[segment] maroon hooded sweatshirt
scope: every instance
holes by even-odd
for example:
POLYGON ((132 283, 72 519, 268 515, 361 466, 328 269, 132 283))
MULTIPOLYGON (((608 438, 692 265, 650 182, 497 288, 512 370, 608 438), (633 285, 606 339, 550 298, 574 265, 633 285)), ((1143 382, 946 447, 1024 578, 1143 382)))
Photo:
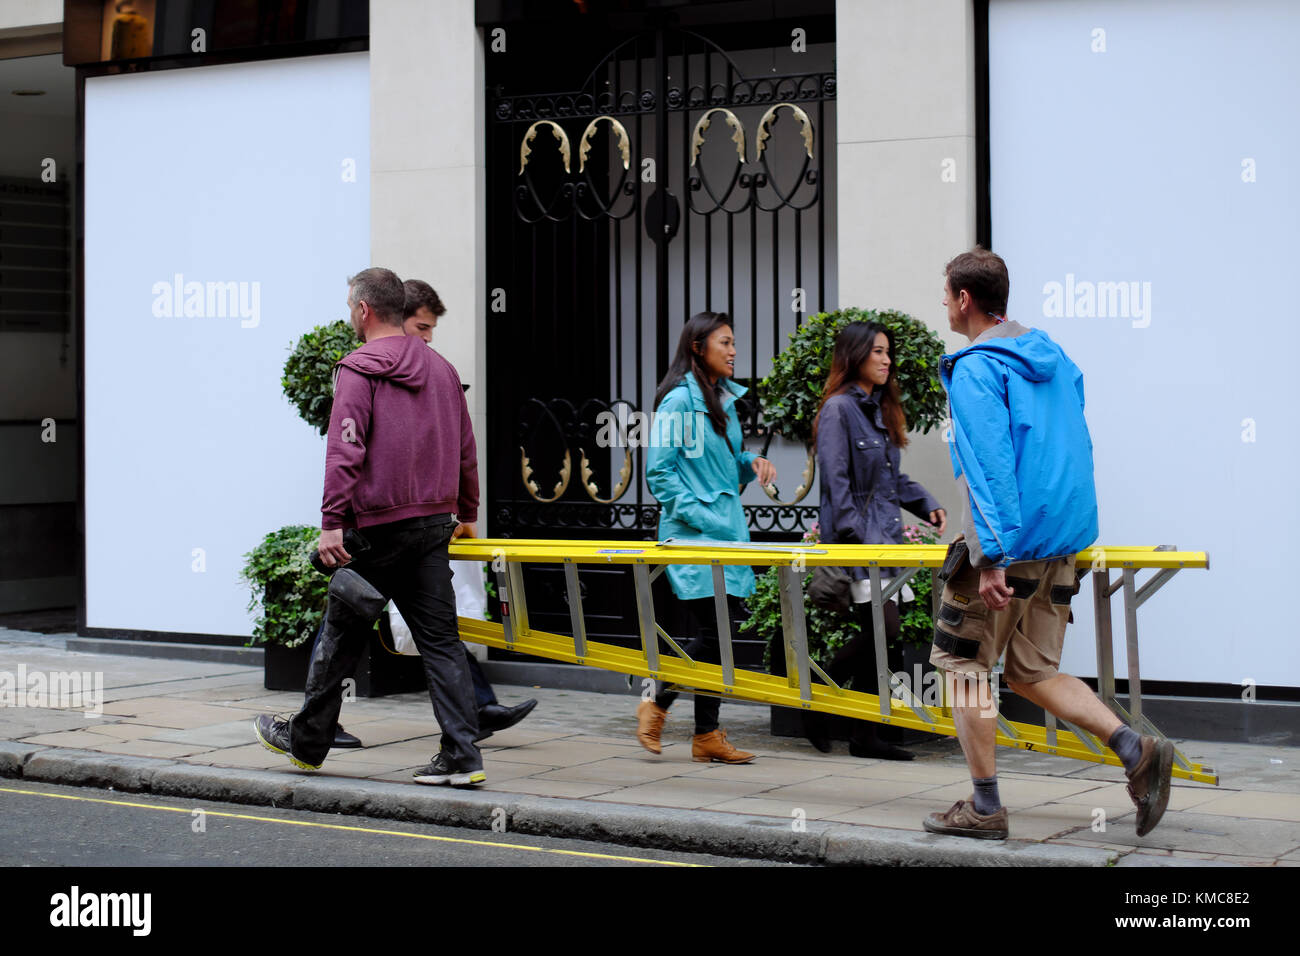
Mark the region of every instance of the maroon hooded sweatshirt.
POLYGON ((476 521, 479 496, 476 449, 464 392, 455 368, 417 336, 388 336, 365 344, 340 361, 328 431, 321 527, 326 530, 384 524, 416 516, 455 513, 462 523, 476 521))

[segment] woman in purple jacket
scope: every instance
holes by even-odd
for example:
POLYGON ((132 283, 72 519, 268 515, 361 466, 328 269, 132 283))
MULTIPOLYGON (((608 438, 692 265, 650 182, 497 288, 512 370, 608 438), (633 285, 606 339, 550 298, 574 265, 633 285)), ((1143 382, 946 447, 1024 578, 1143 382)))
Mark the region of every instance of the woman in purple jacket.
MULTIPOLYGON (((908 444, 906 421, 895 376, 893 338, 885 327, 876 323, 852 322, 839 333, 814 432, 820 482, 820 526, 822 542, 870 544, 903 543, 900 506, 935 525, 941 535, 946 527, 946 512, 922 486, 899 471, 900 449, 908 444)), ((837 684, 851 678, 858 690, 873 690, 876 683, 870 585, 866 567, 851 567, 853 607, 862 632, 836 653, 827 670, 837 684)), ((910 752, 880 741, 873 722, 858 720, 849 743, 853 756, 911 760, 910 752)), ((896 640, 899 632, 898 594, 883 607, 887 644, 896 640)), ((819 750, 830 750, 820 715, 808 721, 809 739, 819 750)), ((882 586, 888 583, 894 569, 882 569, 882 586)), ((912 593, 905 585, 901 596, 906 602, 912 593)))

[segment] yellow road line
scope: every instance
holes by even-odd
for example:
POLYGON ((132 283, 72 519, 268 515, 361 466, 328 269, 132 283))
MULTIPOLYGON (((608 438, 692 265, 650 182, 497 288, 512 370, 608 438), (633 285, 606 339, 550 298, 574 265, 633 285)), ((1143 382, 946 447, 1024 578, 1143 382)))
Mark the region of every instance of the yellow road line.
POLYGON ((200 809, 207 816, 338 830, 381 835, 387 835, 434 841, 601 859, 673 866, 698 867, 706 864, 668 861, 510 844, 370 828, 276 818, 209 810, 202 807, 174 807, 43 792, 0 787, 0 792, 22 794, 127 807, 191 814, 194 809, 200 809))

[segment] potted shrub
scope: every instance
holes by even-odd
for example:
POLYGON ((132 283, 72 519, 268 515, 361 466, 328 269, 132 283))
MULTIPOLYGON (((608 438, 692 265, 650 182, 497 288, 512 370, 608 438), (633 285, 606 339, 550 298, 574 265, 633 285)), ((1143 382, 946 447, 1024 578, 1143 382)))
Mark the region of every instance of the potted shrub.
MULTIPOLYGON (((836 335, 851 321, 877 322, 887 327, 894 338, 895 356, 894 370, 910 430, 927 433, 946 419, 946 397, 938 376, 939 361, 944 344, 925 324, 899 311, 848 308, 810 317, 790 336, 789 345, 774 359, 771 373, 757 384, 765 422, 785 438, 802 442, 811 450, 812 428, 831 363, 836 335)), ((899 638, 887 648, 890 671, 902 670, 914 681, 917 665, 928 671, 928 648, 932 639, 931 598, 932 574, 924 571, 908 582, 915 595, 913 602, 903 605, 899 638)), ((767 640, 769 665, 775 673, 784 673, 784 653, 771 653, 781 642, 779 598, 775 568, 759 576, 756 592, 749 602, 752 617, 741 627, 767 640)), ((852 616, 825 611, 804 601, 810 654, 824 669, 835 652, 860 632, 852 616)), ((772 733, 798 737, 804 732, 797 711, 775 706, 772 710, 772 733)), ((938 537, 930 530, 908 525, 904 537, 912 543, 934 543, 938 537)), ((931 735, 884 727, 881 734, 925 738, 931 735)), ((847 721, 831 720, 832 736, 847 737, 847 721)), ((816 530, 804 536, 806 544, 818 541, 816 530)))
MULTIPOLYGON (((891 673, 903 671, 912 687, 924 687, 924 675, 932 670, 929 655, 933 634, 931 603, 933 572, 925 569, 907 582, 914 595, 913 601, 901 605, 900 630, 897 639, 887 644, 887 662, 891 673)), ((765 663, 772 674, 785 675, 778 580, 776 568, 769 568, 757 577, 755 593, 746 601, 750 616, 738 629, 763 639, 766 646, 765 663)), ((862 631, 854 615, 824 610, 807 600, 806 591, 812 576, 810 571, 804 578, 806 628, 809 656, 826 670, 836 652, 862 631)), ((799 712, 791 708, 773 707, 771 711, 771 732, 777 736, 802 736, 804 732, 799 712)), ((908 543, 935 544, 939 538, 930 527, 905 526, 904 535, 908 543)), ((933 735, 891 727, 881 729, 882 735, 893 742, 908 742, 927 739, 933 735)), ((851 728, 848 719, 832 717, 829 722, 830 735, 835 739, 847 739, 851 728)), ((816 528, 804 535, 803 544, 815 544, 819 541, 816 528)), ((850 688, 875 694, 876 685, 850 688)))
POLYGON ((250 644, 264 646, 265 687, 274 690, 303 690, 314 637, 322 621, 327 598, 328 580, 313 569, 308 560, 319 536, 319 528, 294 524, 268 534, 259 545, 246 555, 241 577, 250 584, 252 595, 247 608, 258 615, 250 644))

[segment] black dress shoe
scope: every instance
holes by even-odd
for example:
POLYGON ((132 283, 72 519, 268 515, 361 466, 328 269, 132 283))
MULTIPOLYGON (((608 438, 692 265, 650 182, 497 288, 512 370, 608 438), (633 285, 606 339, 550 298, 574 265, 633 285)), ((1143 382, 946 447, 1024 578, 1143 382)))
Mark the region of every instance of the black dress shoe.
POLYGON ((805 711, 801 713, 803 724, 804 734, 812 746, 822 753, 831 753, 832 747, 828 732, 826 715, 819 712, 805 711))
POLYGON ((538 705, 535 699, 529 699, 512 707, 505 707, 497 703, 487 705, 478 711, 479 735, 475 738, 476 742, 486 739, 496 732, 513 726, 525 718, 538 705))
POLYGON ((331 746, 332 749, 359 748, 363 746, 359 738, 345 731, 342 725, 337 725, 333 742, 331 746))

